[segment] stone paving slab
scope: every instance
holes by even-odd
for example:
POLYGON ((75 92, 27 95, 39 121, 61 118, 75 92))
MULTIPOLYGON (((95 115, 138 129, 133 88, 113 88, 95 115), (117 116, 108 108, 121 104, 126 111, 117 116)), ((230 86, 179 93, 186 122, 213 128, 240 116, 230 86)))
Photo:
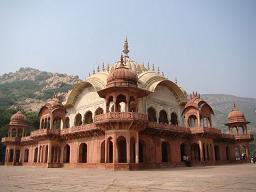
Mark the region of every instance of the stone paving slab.
POLYGON ((163 192, 169 191, 172 192, 190 192, 194 191, 199 192, 256 192, 256 164, 241 164, 237 165, 229 165, 185 168, 174 168, 136 171, 116 171, 93 169, 83 169, 53 168, 49 169, 45 168, 29 167, 22 167, 0 166, 0 192, 30 192, 34 191, 51 192, 86 192, 84 191, 93 192, 113 192, 111 191, 129 192, 133 191, 140 192, 152 192, 156 191, 163 192))

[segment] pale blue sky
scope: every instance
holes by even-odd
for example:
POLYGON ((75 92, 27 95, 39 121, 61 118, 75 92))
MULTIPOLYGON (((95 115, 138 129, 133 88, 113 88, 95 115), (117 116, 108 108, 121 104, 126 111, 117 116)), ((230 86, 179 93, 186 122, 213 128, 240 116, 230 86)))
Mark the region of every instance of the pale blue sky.
POLYGON ((0 74, 17 71, 20 67, 32 67, 47 71, 78 75, 83 79, 99 65, 116 62, 120 56, 124 39, 126 35, 128 36, 130 56, 139 63, 153 63, 172 80, 177 77, 179 84, 189 92, 196 91, 203 93, 223 93, 256 98, 256 1, 252 0, 179 0, 175 1, 169 0, 157 0, 153 1, 147 0, 107 0, 103 1, 93 0, 89 1, 75 0, 66 1, 62 0, 43 0, 39 1, 31 0, 0 0, 0 74))

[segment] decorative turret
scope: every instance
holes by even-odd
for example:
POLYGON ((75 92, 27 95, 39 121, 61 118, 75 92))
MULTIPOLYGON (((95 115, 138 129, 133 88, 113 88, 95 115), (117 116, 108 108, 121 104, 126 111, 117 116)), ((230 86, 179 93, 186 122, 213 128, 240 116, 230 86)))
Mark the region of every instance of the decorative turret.
POLYGON ((20 111, 18 111, 18 112, 12 115, 10 120, 8 132, 8 136, 11 137, 22 137, 26 135, 26 128, 28 127, 27 122, 26 116, 20 111))
POLYGON ((247 124, 249 123, 251 123, 247 121, 243 112, 240 111, 238 107, 237 108, 235 104, 234 105, 231 111, 228 115, 228 123, 224 124, 229 127, 229 132, 233 134, 247 134, 247 124))
POLYGON ((61 123, 63 123, 65 116, 65 109, 58 97, 55 94, 54 97, 49 99, 48 100, 46 104, 41 108, 39 112, 40 124, 40 129, 58 129, 61 127, 61 123))
POLYGON ((211 107, 207 102, 203 100, 197 92, 193 93, 190 97, 190 99, 185 106, 185 107, 182 113, 184 117, 185 126, 188 127, 212 127, 212 124, 211 115, 214 115, 213 109, 211 107))

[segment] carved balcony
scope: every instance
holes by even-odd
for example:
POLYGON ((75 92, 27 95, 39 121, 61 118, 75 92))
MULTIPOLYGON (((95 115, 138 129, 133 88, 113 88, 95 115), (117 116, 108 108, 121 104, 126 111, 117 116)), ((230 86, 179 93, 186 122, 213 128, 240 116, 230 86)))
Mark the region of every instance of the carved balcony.
POLYGON ((119 129, 134 130, 142 130, 146 127, 148 120, 147 115, 145 114, 134 112, 111 112, 107 113, 98 115, 95 116, 95 124, 103 130, 115 130, 119 129))
POLYGON ((41 129, 37 130, 31 132, 31 137, 33 138, 40 137, 55 136, 59 136, 60 134, 60 129, 41 129))
POLYGON ((13 143, 20 142, 20 137, 3 137, 1 141, 3 142, 1 143, 13 143))
POLYGON ((221 134, 221 130, 217 129, 218 128, 206 127, 192 127, 194 128, 190 128, 191 134, 200 134, 205 133, 210 134, 219 135, 221 134))
POLYGON ((89 124, 87 124, 78 126, 74 126, 70 128, 65 128, 61 130, 61 133, 60 131, 61 136, 70 135, 77 135, 81 134, 80 135, 85 133, 88 132, 92 131, 97 130, 97 128, 95 124, 93 123, 89 124))
POLYGON ((21 140, 21 142, 29 142, 33 141, 32 137, 30 136, 25 136, 27 137, 22 137, 21 140))
POLYGON ((165 130, 171 132, 182 133, 186 133, 186 134, 190 133, 190 129, 188 128, 175 125, 173 125, 165 123, 149 122, 148 124, 148 128, 154 129, 158 129, 165 130))
POLYGON ((136 121, 134 120, 143 121, 147 121, 147 115, 145 114, 134 112, 111 112, 107 113, 98 115, 95 116, 95 124, 98 124, 108 122, 112 122, 129 121, 136 121))

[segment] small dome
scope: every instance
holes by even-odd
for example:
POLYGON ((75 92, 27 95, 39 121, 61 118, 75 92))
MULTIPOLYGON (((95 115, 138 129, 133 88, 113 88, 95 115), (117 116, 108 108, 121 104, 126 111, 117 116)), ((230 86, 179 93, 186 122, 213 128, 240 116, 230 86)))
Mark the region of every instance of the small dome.
POLYGON ((122 83, 129 83, 134 85, 137 86, 138 78, 137 73, 132 70, 126 67, 123 62, 123 58, 121 55, 121 58, 120 65, 110 71, 110 72, 107 79, 107 87, 111 86, 113 84, 118 85, 118 84, 122 85, 122 83))
POLYGON ((18 112, 12 115, 10 120, 10 124, 8 125, 26 125, 26 120, 27 122, 26 116, 20 111, 18 111, 18 112))
POLYGON ((228 115, 228 123, 244 122, 247 122, 245 118, 245 117, 244 113, 239 110, 235 105, 232 110, 228 115))
POLYGON ((59 106, 63 106, 60 100, 58 99, 60 98, 54 97, 49 99, 48 98, 46 105, 50 105, 52 107, 59 106))

